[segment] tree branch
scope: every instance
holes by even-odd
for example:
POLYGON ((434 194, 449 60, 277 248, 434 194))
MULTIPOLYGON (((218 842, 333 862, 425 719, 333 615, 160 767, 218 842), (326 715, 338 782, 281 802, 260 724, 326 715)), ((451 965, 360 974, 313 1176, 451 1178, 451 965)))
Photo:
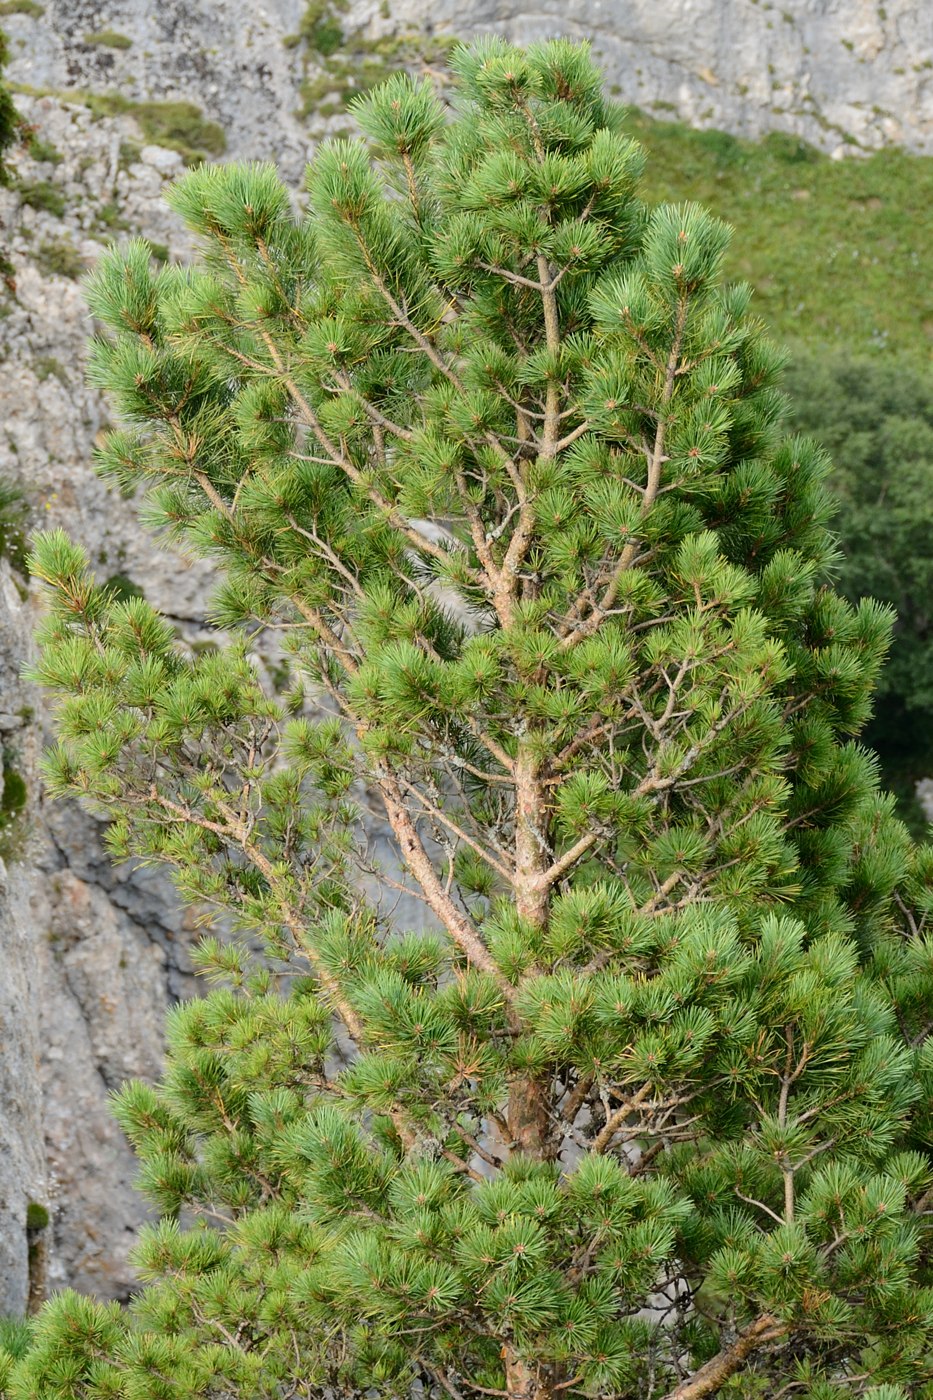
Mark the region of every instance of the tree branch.
POLYGON ((766 1343, 786 1335, 789 1326, 772 1315, 764 1313, 740 1333, 735 1342, 721 1350, 690 1377, 677 1386, 665 1396, 663 1400, 701 1400, 716 1393, 721 1387, 741 1366, 747 1358, 766 1343))
POLYGON ((442 884, 404 801, 398 780, 387 766, 376 774, 376 783, 384 804, 389 823, 398 842, 403 860, 424 892, 425 900, 456 944, 477 967, 491 975, 502 990, 508 1004, 514 999, 514 991, 491 956, 472 921, 459 911, 442 884))
POLYGON ((598 840, 598 833, 591 831, 581 838, 542 874, 540 881, 544 887, 549 888, 555 884, 598 840))

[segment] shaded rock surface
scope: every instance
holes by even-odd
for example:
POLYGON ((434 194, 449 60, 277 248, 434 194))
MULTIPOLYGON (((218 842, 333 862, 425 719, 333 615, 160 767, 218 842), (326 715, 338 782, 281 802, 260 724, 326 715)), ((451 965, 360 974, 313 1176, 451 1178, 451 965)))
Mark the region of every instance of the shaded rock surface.
MULTIPOLYGON (((31 815, 27 807, 17 818, 21 830, 5 825, 0 832, 0 1096, 0 1313, 23 1310, 30 1289, 26 1229, 29 1204, 44 1204, 48 1190, 46 1155, 44 1145, 44 1107, 40 1081, 40 1011, 44 998, 36 944, 35 874, 26 855, 22 836, 31 815)), ((0 560, 0 731, 5 772, 31 773, 35 762, 35 735, 29 694, 19 675, 28 625, 28 608, 6 560, 0 560)))
MULTIPOLYGON (((39 693, 19 678, 42 599, 35 589, 28 595, 4 562, 3 618, 0 633, 0 721, 4 752, 26 780, 28 799, 0 895, 0 1100, 6 1144, 0 1140, 0 1313, 22 1311, 29 1292, 29 1252, 25 1224, 30 1200, 49 1208, 47 1287, 71 1286, 105 1297, 125 1297, 133 1278, 127 1255, 145 1208, 133 1189, 134 1160, 108 1108, 108 1095, 128 1076, 154 1077, 162 1063, 164 1011, 171 1000, 196 991, 186 956, 193 919, 178 908, 169 880, 154 870, 114 869, 101 848, 99 823, 75 807, 42 800, 35 763, 49 724, 39 693)), ((0 474, 23 485, 36 526, 64 526, 85 545, 101 579, 132 583, 149 594, 189 640, 198 640, 209 575, 205 567, 165 555, 137 523, 136 507, 98 479, 91 468, 95 440, 108 421, 105 403, 83 380, 87 338, 93 329, 77 279, 112 237, 143 231, 169 256, 187 256, 189 243, 161 200, 163 184, 184 169, 176 150, 140 146, 138 126, 127 116, 97 121, 87 109, 53 97, 19 96, 20 113, 55 160, 19 156, 16 169, 22 189, 0 192, 3 245, 15 268, 15 293, 5 296, 0 324, 0 474), (38 205, 21 197, 40 187, 38 205), (40 196, 50 186, 60 200, 40 196)))
MULTIPOLYGON (((92 328, 76 279, 110 240, 142 232, 160 257, 187 258, 190 242, 162 201, 162 190, 197 150, 225 147, 228 157, 273 159, 296 187, 313 136, 347 121, 323 110, 302 121, 301 80, 317 74, 319 92, 327 91, 327 69, 303 45, 282 43, 299 29, 305 0, 110 0, 45 0, 42 11, 4 14, 19 107, 35 138, 16 160, 18 188, 0 192, 0 241, 13 266, 15 282, 0 299, 0 475, 21 481, 37 524, 62 525, 85 544, 100 576, 140 586, 189 641, 198 641, 210 578, 205 566, 164 554, 136 523, 136 508, 93 476, 93 443, 108 421, 106 404, 84 381, 85 342, 92 328)), ((159 1073, 165 1005, 196 990, 187 959, 193 925, 159 872, 112 867, 102 851, 98 822, 75 808, 43 802, 35 771, 47 719, 40 698, 20 676, 39 602, 0 560, 0 741, 4 766, 26 780, 27 806, 0 840, 0 1238, 0 1313, 22 1311, 31 1289, 26 1217, 30 1202, 50 1207, 52 1223, 40 1233, 51 1287, 70 1284, 103 1297, 124 1298, 133 1284, 128 1252, 145 1209, 132 1188, 133 1159, 107 1109, 108 1094, 127 1076, 159 1073)), ((362 54, 401 55, 405 36, 496 31, 524 42, 561 33, 590 38, 617 95, 652 112, 751 135, 774 129, 795 133, 834 153, 896 141, 918 151, 933 151, 933 8, 922 0, 784 0, 781 7, 757 0, 539 0, 531 8, 503 0, 353 0, 336 18, 362 54)), ((379 857, 390 858, 373 813, 372 840, 379 857)), ((413 901, 401 916, 416 922, 420 909, 413 901)))

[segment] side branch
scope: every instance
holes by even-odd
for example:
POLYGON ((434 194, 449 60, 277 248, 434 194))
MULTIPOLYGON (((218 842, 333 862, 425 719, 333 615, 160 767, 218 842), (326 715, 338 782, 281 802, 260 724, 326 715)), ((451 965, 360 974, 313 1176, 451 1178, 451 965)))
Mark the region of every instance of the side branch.
POLYGON ((506 980, 482 940, 473 922, 459 910, 442 884, 411 815, 405 805, 400 785, 394 774, 384 768, 375 776, 389 823, 399 845, 402 857, 422 889, 427 903, 455 943, 474 965, 494 978, 509 1003, 515 991, 506 980))
POLYGON ((598 840, 598 833, 591 831, 582 837, 541 875, 541 885, 548 889, 564 876, 567 872, 598 840))
MULTIPOLYGON (((332 463, 343 471, 353 484, 365 493, 395 528, 399 529, 415 548, 446 564, 451 564, 451 553, 416 529, 381 492, 365 479, 364 475, 338 447, 324 430, 313 409, 292 378, 285 375, 283 382, 303 421, 312 432, 332 463)), ((459 567, 475 582, 483 585, 484 579, 464 561, 458 561, 459 567)))
POLYGON ((752 1353, 770 1341, 779 1339, 788 1332, 787 1325, 774 1316, 766 1313, 760 1316, 740 1333, 736 1341, 719 1352, 690 1377, 665 1396, 663 1400, 701 1400, 716 1393, 752 1353))
MULTIPOLYGON (((687 313, 687 299, 682 297, 679 302, 673 341, 666 365, 654 440, 648 459, 647 478, 639 513, 643 519, 650 511, 660 491, 663 465, 668 459, 665 453, 665 441, 668 424, 667 413, 671 403, 683 344, 687 313)), ((615 602, 624 575, 637 561, 640 546, 636 540, 628 540, 599 599, 588 616, 562 633, 562 646, 567 647, 594 633, 615 602)))
POLYGON ((308 939, 308 931, 304 920, 283 891, 274 865, 251 839, 248 828, 226 804, 218 804, 226 823, 215 822, 166 797, 154 787, 148 796, 154 804, 184 825, 195 825, 220 837, 226 844, 239 847, 250 862, 266 879, 278 902, 281 918, 301 952, 308 958, 324 991, 358 1045, 362 1045, 364 1034, 361 1021, 342 993, 338 983, 325 967, 319 955, 308 939))
MULTIPOLYGON (((306 397, 288 372, 285 362, 268 331, 259 330, 273 366, 306 425, 313 433, 332 463, 344 471, 349 478, 382 511, 393 526, 401 531, 416 548, 445 563, 451 563, 450 553, 415 528, 363 475, 345 453, 341 451, 324 430, 306 397)), ((221 239, 230 265, 241 286, 246 284, 245 274, 225 241, 221 239)), ((487 581, 464 561, 459 561, 461 569, 480 587, 487 581)), ((206 478, 199 474, 199 482, 214 504, 222 509, 225 505, 215 491, 212 497, 205 484, 206 478)), ((383 417, 368 403, 366 408, 372 422, 383 417)), ((402 437, 405 432, 387 419, 379 426, 389 426, 402 437)), ((268 367, 249 361, 253 369, 269 374, 268 367)), ((433 349, 427 343, 422 348, 429 354, 433 349)), ((437 351, 433 351, 432 362, 438 363, 437 351)), ((229 351, 239 359, 244 358, 235 351, 229 351)))

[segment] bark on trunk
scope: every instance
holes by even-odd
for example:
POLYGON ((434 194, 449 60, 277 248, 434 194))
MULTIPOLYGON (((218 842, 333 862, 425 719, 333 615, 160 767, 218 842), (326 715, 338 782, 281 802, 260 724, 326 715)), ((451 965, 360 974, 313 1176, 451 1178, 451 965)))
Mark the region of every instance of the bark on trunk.
MULTIPOLYGON (((536 761, 527 753, 520 753, 515 763, 515 898, 517 911, 526 922, 537 928, 544 928, 548 920, 551 890, 543 878, 550 862, 547 835, 548 818, 546 797, 542 787, 536 761)), ((514 1149, 538 1159, 552 1159, 557 1149, 552 1122, 552 1077, 548 1075, 542 1079, 531 1076, 518 1078, 510 1085, 507 1116, 514 1149)))
POLYGON ((507 1119, 514 1150, 541 1160, 551 1160, 556 1152, 556 1144, 551 1119, 551 1105, 552 1087, 550 1079, 521 1078, 512 1082, 509 1091, 507 1119))
POLYGON ((542 878, 550 863, 550 855, 547 844, 547 803, 535 759, 521 753, 515 763, 515 892, 516 906, 523 919, 539 928, 547 924, 551 891, 542 878))
POLYGON ((551 1367, 534 1368, 520 1358, 510 1346, 505 1346, 503 1354, 505 1362, 507 1393, 510 1400, 551 1400, 554 1395, 554 1378, 551 1367))

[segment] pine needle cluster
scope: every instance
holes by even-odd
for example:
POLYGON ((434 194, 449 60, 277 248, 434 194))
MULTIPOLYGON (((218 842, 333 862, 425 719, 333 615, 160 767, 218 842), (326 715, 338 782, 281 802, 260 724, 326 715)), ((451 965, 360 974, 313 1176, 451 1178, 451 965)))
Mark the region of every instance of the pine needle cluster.
POLYGON ((933 1290, 929 1265, 933 852, 912 846, 859 741, 891 623, 875 603, 851 605, 827 583, 836 556, 823 452, 786 432, 780 355, 749 311, 750 289, 720 281, 728 229, 698 206, 648 208, 637 198, 642 159, 585 48, 557 41, 522 51, 492 39, 454 54, 459 106, 449 120, 427 86, 396 76, 358 105, 365 141, 327 143, 313 160, 301 217, 271 167, 199 167, 172 189, 171 202, 202 242, 198 267, 154 269, 144 243, 110 254, 91 282, 91 307, 104 326, 93 366, 122 423, 101 449, 101 470, 145 499, 148 522, 223 572, 212 618, 234 641, 192 659, 144 599, 120 599, 94 582, 82 549, 54 532, 39 538, 31 568, 51 589, 37 676, 60 700, 48 784, 109 816, 112 854, 169 863, 186 898, 233 927, 241 942, 206 941, 200 959, 220 988, 171 1014, 165 1079, 124 1088, 117 1112, 141 1159, 142 1186, 161 1214, 137 1250, 142 1287, 126 1315, 69 1294, 52 1301, 0 1374, 6 1400, 166 1400, 170 1397, 394 1396, 699 1400, 706 1396, 916 1400, 933 1395, 933 1290), (250 652, 258 628, 278 629, 297 683, 283 699, 265 694, 250 652), (392 851, 364 837, 363 785, 378 801, 392 851), (393 913, 402 892, 424 904, 423 929, 412 932, 393 913))

